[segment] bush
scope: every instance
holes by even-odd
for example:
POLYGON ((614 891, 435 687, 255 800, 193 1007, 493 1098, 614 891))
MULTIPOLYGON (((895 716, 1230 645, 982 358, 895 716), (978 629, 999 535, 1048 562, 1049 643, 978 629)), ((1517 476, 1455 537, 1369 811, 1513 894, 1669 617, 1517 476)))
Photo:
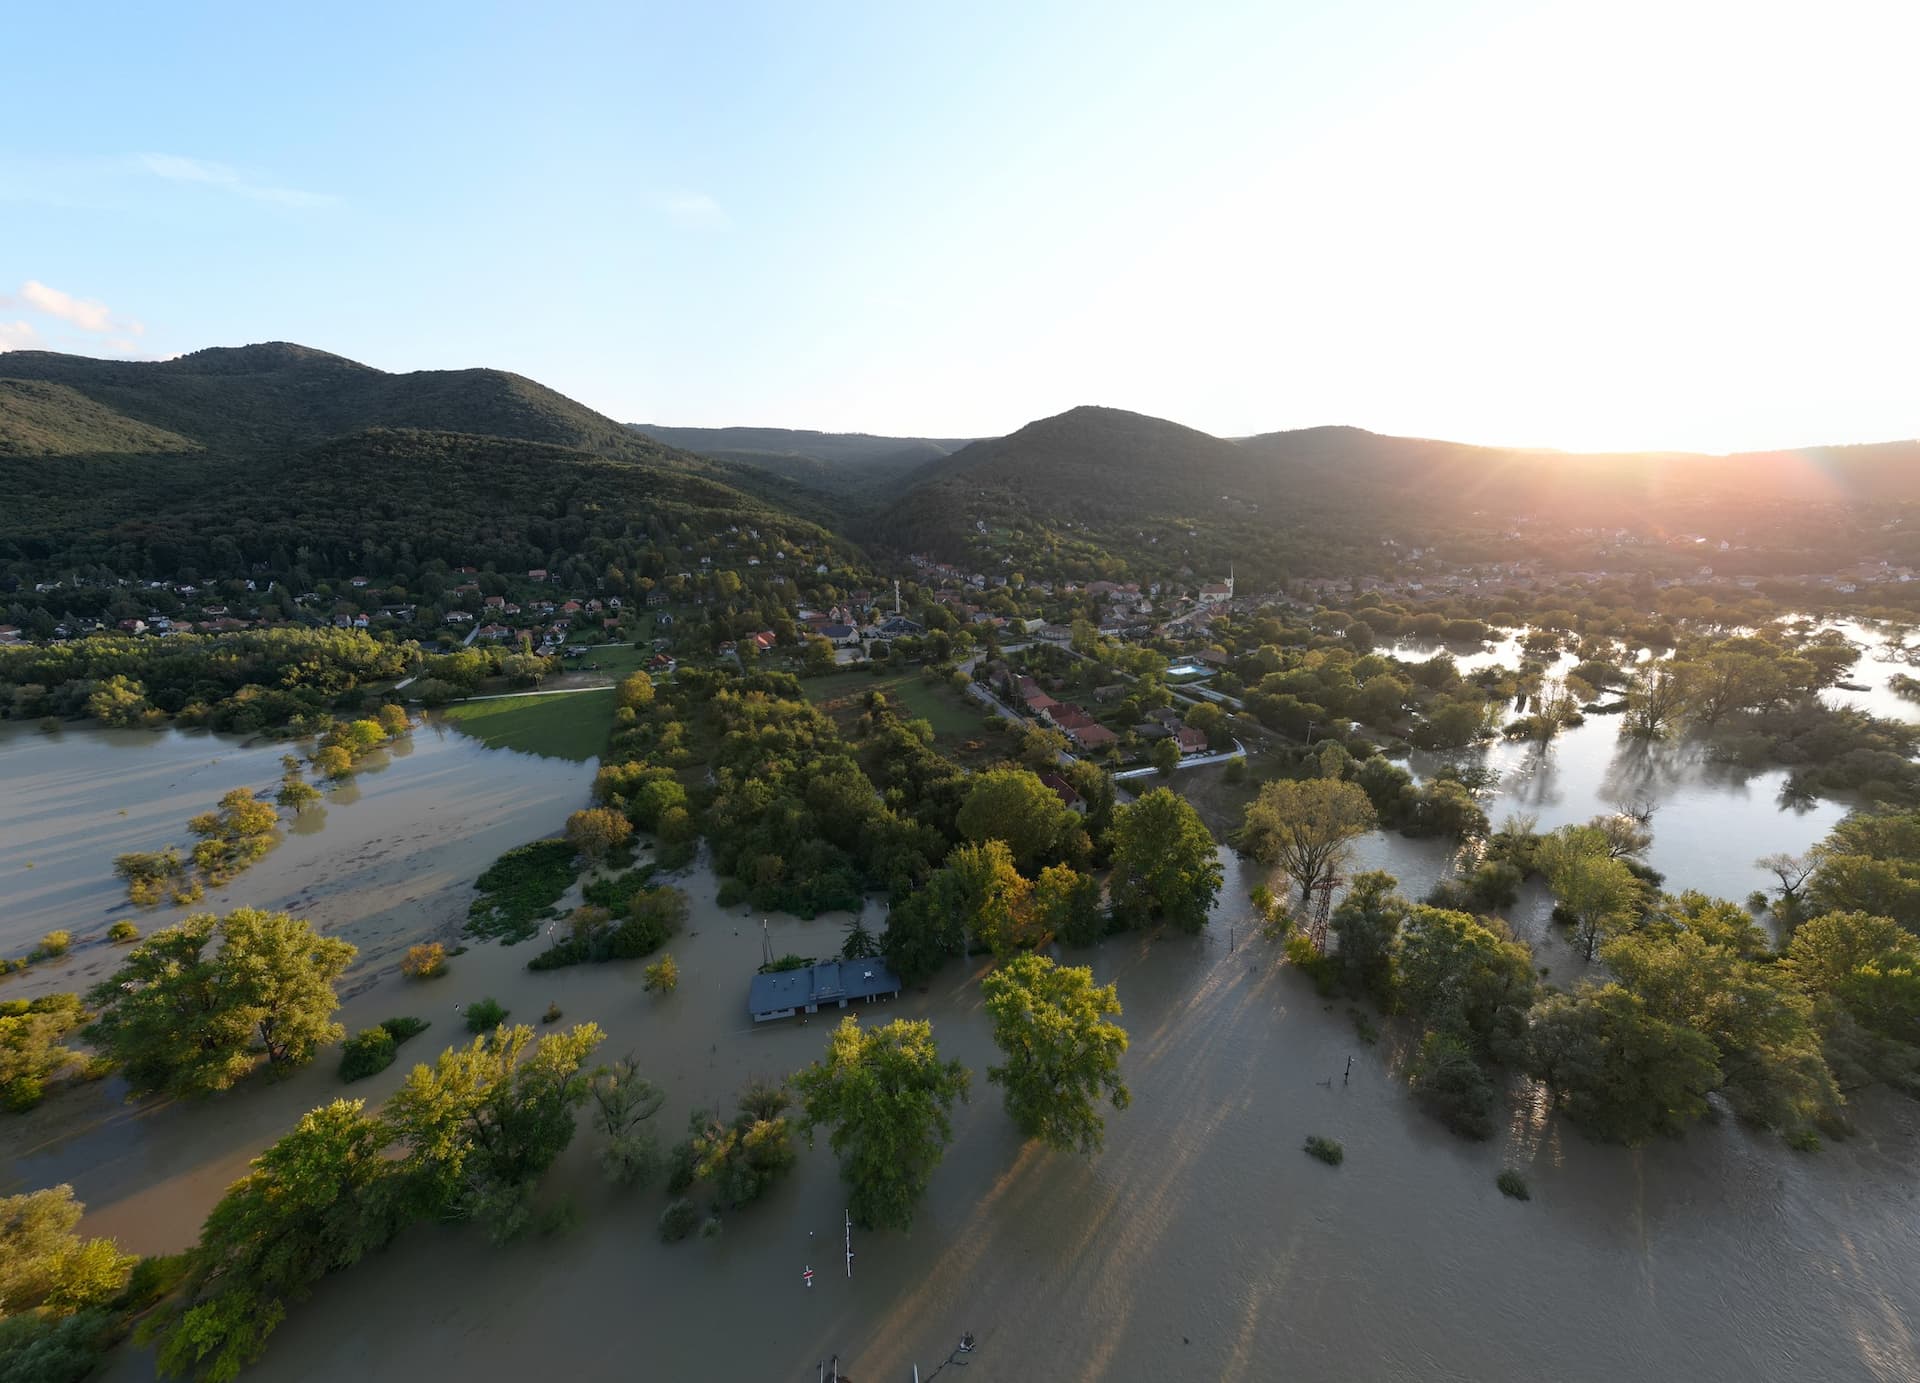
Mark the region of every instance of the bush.
POLYGON ((44 935, 33 953, 33 959, 51 959, 65 954, 71 946, 71 933, 65 930, 54 930, 44 935))
POLYGON ((446 969, 446 951, 443 943, 431 942, 410 947, 400 965, 401 972, 409 979, 420 980, 438 977, 444 974, 446 969))
POLYGON ((339 1072, 342 1081, 351 1082, 369 1077, 387 1068, 395 1060, 398 1045, 391 1033, 380 1025, 362 1031, 345 1042, 339 1072))
POLYGON ((683 1197, 670 1202, 663 1211, 658 1222, 659 1233, 663 1242, 677 1242, 691 1235, 701 1224, 703 1217, 699 1209, 689 1200, 683 1197))
POLYGON ((746 884, 735 878, 730 877, 722 881, 716 896, 716 905, 723 907, 736 906, 747 901, 749 892, 746 884))
POLYGON ((408 1016, 385 1019, 379 1026, 390 1034, 396 1043, 403 1043, 430 1027, 430 1021, 408 1016))
POLYGON ((471 1033, 488 1033, 505 1023, 510 1012, 489 995, 469 1005, 466 1015, 466 1026, 471 1033))
POLYGON ((1333 994, 1339 986, 1339 965, 1336 957, 1317 952, 1310 939, 1303 934, 1295 934, 1287 939, 1285 946, 1286 961, 1311 978, 1320 994, 1324 996, 1333 994))
POLYGON ((691 1141, 684 1141, 673 1146, 668 1155, 668 1167, 667 1188, 669 1194, 678 1196, 692 1186, 697 1174, 697 1153, 691 1141))
POLYGON ((1494 1132, 1493 1114, 1498 1091, 1466 1039, 1453 1033, 1435 1030, 1425 1033, 1412 1072, 1412 1088, 1420 1103, 1458 1135, 1482 1141, 1494 1132))
POLYGON ((1318 1135, 1309 1135, 1305 1141, 1304 1150, 1311 1156, 1330 1166, 1340 1165, 1344 1159, 1344 1149, 1338 1141, 1318 1135))
POLYGON ((558 1022, 563 1017, 562 1011, 556 1002, 550 1002, 549 1006, 542 1015, 541 1022, 546 1025, 551 1025, 558 1022))
POLYGON ((655 865, 647 864, 621 873, 589 882, 582 890, 583 901, 587 904, 602 907, 611 912, 619 912, 627 909, 636 893, 645 888, 655 870, 655 865))
POLYGON ((140 938, 139 926, 133 921, 123 919, 112 924, 107 933, 108 940, 117 944, 133 942, 140 938))
POLYGON ((1523 1201, 1530 1200, 1530 1187, 1525 1177, 1514 1169, 1505 1169, 1497 1175, 1496 1184, 1502 1193, 1511 1198, 1523 1201))

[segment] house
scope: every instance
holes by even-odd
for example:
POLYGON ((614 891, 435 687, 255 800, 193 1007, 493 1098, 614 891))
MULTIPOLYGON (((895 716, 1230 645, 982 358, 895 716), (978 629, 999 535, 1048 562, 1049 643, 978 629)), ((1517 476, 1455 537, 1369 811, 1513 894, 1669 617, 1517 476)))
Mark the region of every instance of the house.
POLYGON ((1090 752, 1109 747, 1118 742, 1120 736, 1103 726, 1095 723, 1080 729, 1067 732, 1071 740, 1082 750, 1090 752))
POLYGON ((527 574, 529 580, 536 582, 545 582, 549 580, 549 574, 547 569, 530 569, 527 574))
POLYGON ((460 610, 453 610, 446 613, 443 619, 443 623, 459 625, 470 624, 475 620, 473 614, 460 610))
POLYGON ((507 626, 499 624, 488 624, 480 628, 477 635, 478 639, 493 641, 503 641, 512 637, 512 630, 507 626))
POLYGON ((0 644, 15 644, 22 641, 22 632, 18 627, 9 625, 0 627, 0 644))
POLYGON ((664 589, 656 588, 647 593, 644 603, 647 608, 656 608, 663 607, 669 603, 670 597, 664 589))
POLYGON ((647 670, 651 676, 662 676, 670 674, 675 670, 677 663, 673 657, 664 653, 657 653, 647 661, 647 670))
POLYGON ((1041 781, 1059 797, 1063 805, 1077 814, 1084 815, 1087 809, 1085 801, 1065 779, 1056 773, 1046 773, 1041 775, 1041 781))
POLYGON ((773 631, 761 631, 750 636, 749 640, 758 652, 765 652, 773 648, 777 642, 777 638, 773 631))
POLYGON ((894 615, 885 620, 879 627, 879 634, 891 638, 923 635, 926 631, 923 625, 899 615, 894 615))
POLYGON ((823 1006, 845 1008, 851 1001, 898 997, 902 987, 901 981, 880 959, 826 961, 796 969, 755 975, 750 986, 748 1009, 754 1023, 816 1012, 823 1006))
POLYGON ((493 595, 485 598, 484 605, 488 610, 502 610, 506 604, 505 596, 493 595))
POLYGON ((1174 736, 1184 757, 1204 753, 1209 750, 1209 740, 1205 732, 1189 727, 1182 726, 1174 731, 1174 736))
POLYGON ((819 627, 817 633, 837 647, 853 646, 859 642, 859 634, 857 629, 847 624, 826 624, 819 627))

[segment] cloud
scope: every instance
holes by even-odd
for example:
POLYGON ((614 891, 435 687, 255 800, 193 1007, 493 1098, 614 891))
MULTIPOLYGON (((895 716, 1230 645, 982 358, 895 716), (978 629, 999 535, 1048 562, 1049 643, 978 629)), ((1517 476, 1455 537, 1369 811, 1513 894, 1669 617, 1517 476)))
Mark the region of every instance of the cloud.
MULTIPOLYGON (((134 348, 133 338, 144 335, 146 327, 137 320, 116 316, 104 302, 80 298, 30 278, 15 295, 0 294, 0 307, 25 308, 52 318, 85 332, 110 335, 108 345, 113 349, 130 353, 134 348)), ((27 321, 17 321, 10 324, 0 324, 0 344, 0 348, 20 349, 27 340, 38 344, 38 331, 27 321)))
POLYGON ((170 181, 213 187, 250 199, 296 208, 312 208, 336 204, 339 199, 331 195, 266 184, 253 180, 229 165, 180 155, 149 153, 136 156, 135 163, 147 173, 170 181))
POLYGON ((35 327, 24 319, 11 322, 0 321, 0 353, 14 350, 37 349, 43 347, 35 327))
POLYGON ((714 198, 702 192, 683 190, 669 193, 660 200, 662 208, 676 225, 691 229, 725 230, 730 228, 731 221, 726 212, 714 198))

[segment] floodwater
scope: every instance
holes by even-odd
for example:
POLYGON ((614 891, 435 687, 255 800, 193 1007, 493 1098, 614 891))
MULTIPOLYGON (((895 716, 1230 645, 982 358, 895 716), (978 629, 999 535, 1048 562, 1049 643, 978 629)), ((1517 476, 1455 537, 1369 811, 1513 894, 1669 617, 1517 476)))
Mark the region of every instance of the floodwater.
MULTIPOLYGON (((720 1239, 662 1246, 653 1230, 665 1193, 610 1191, 593 1167, 599 1139, 585 1129, 542 1190, 580 1210, 580 1228, 496 1250, 474 1229, 421 1226, 295 1306, 251 1376, 266 1380, 533 1378, 811 1379, 830 1356, 861 1383, 930 1377, 969 1331, 968 1379, 1499 1380, 1909 1380, 1919 1377, 1920 1105, 1869 1094, 1855 1103, 1860 1135, 1807 1156, 1725 1121, 1637 1152, 1595 1145, 1531 1104, 1485 1145, 1454 1139, 1408 1100, 1396 1034, 1363 1044, 1344 1004, 1325 1002, 1249 933, 1246 898, 1257 878, 1228 853, 1222 898, 1204 936, 1123 937, 1066 958, 1117 984, 1132 1045, 1124 1066, 1134 1105, 1109 1115, 1107 1149, 1092 1160, 1022 1145, 985 1074, 995 1056, 972 962, 862 1017, 924 1017, 976 1081, 920 1217, 909 1234, 855 1234, 851 1277, 842 1251, 842 1195, 825 1138, 766 1201, 729 1216, 720 1239), (1328 1169, 1299 1150, 1308 1133, 1340 1139, 1346 1164, 1328 1169), (1533 1200, 1508 1201, 1492 1183, 1507 1165, 1528 1174, 1533 1200)), ((491 993, 527 1022, 550 1004, 607 1029, 606 1059, 631 1051, 671 1096, 656 1125, 670 1143, 695 1105, 726 1102, 749 1076, 782 1076, 820 1055, 837 1013, 754 1028, 744 998, 761 949, 758 915, 716 906, 711 874, 693 870, 689 932, 672 944, 682 983, 670 997, 643 993, 639 963, 529 973, 531 947, 476 946, 442 979, 410 986, 385 963, 368 968, 340 1014, 351 1030, 403 1012, 434 1021, 387 1073, 342 1087, 330 1055, 282 1083, 256 1082, 200 1105, 119 1106, 113 1084, 61 1094, 32 1115, 0 1120, 0 1191, 70 1181, 90 1209, 84 1227, 145 1253, 185 1247, 221 1190, 304 1110, 342 1094, 377 1104, 417 1062, 464 1036, 454 1006, 491 993)), ((389 949, 460 916, 472 875, 501 848, 549 831, 585 796, 590 767, 532 761, 421 730, 411 758, 365 778, 358 802, 333 804, 309 865, 281 858, 310 839, 295 835, 235 883, 273 882, 236 903, 306 898, 308 915, 389 949), (438 756, 433 787, 363 831, 348 822, 438 756), (413 868, 437 849, 466 852, 431 866, 454 877, 412 901, 413 868), (382 838, 445 827, 449 833, 369 856, 382 838), (484 849, 459 846, 464 830, 500 833, 484 849)), ((1624 788, 1656 798, 1654 863, 1671 883, 1742 897, 1755 855, 1812 843, 1840 809, 1782 814, 1766 774, 1732 783, 1675 747, 1622 750, 1612 718, 1595 717, 1545 750, 1502 745, 1487 751, 1504 775, 1490 814, 1524 808, 1549 826, 1604 810, 1624 788)), ((1392 869, 1419 892, 1449 864, 1442 846, 1378 836, 1359 865, 1392 869)), ((34 819, 22 800, 54 791, 76 767, 40 760, 36 788, 15 789, 18 741, 0 746, 4 830, 34 819)), ((827 955, 847 920, 773 918, 776 949, 827 955)), ((103 802, 57 840, 110 855, 149 845, 106 838, 118 820, 103 802)), ((1539 898, 1517 919, 1562 981, 1578 962, 1554 946, 1539 898)), ((230 784, 206 776, 160 815, 179 823, 230 784)), ((107 1372, 114 1379, 151 1379, 151 1357, 130 1349, 107 1372)), ((251 779, 276 776, 277 746, 251 779)))
MULTIPOLYGON (((976 1086, 920 1216, 909 1234, 855 1233, 851 1277, 843 1254, 842 1196, 825 1139, 766 1201, 729 1216, 720 1239, 660 1245, 653 1230, 665 1193, 609 1191, 592 1167, 597 1137, 585 1131, 543 1188, 581 1211, 580 1228, 495 1250, 474 1230, 421 1226, 295 1306, 252 1376, 264 1380, 487 1378, 811 1379, 829 1357, 862 1382, 926 1378, 970 1331, 969 1379, 1492 1380, 1909 1380, 1919 1375, 1920 1213, 1913 1175, 1920 1116, 1909 1102, 1863 1101, 1861 1136, 1809 1157, 1725 1123, 1637 1152, 1590 1144, 1549 1113, 1527 1109, 1486 1145, 1457 1141, 1411 1106, 1398 1075, 1402 1052, 1361 1043, 1342 1005, 1327 1004, 1239 926, 1249 880, 1230 859, 1222 906, 1203 937, 1120 938, 1072 958, 1118 986, 1133 1044, 1124 1066, 1134 1105, 1110 1116, 1106 1151, 1090 1160, 1021 1144, 984 1075, 994 1055, 971 964, 862 1018, 930 1017, 943 1050, 972 1067, 976 1086), (1340 1139, 1346 1164, 1328 1169, 1299 1150, 1308 1133, 1340 1139), (1510 1202, 1492 1184, 1504 1165, 1527 1172, 1534 1199, 1510 1202)), ((450 977, 407 991, 394 979, 355 1001, 353 1022, 400 1010, 432 1015, 437 1025, 408 1054, 421 1059, 453 1032, 452 1002, 492 992, 524 1018, 556 1001, 568 1022, 591 1018, 608 1030, 607 1057, 633 1050, 672 1096, 658 1119, 663 1139, 679 1137, 689 1107, 726 1099, 749 1075, 780 1076, 819 1055, 836 1014, 752 1029, 743 1002, 760 950, 757 917, 714 907, 711 876, 693 876, 693 930, 672 945, 683 979, 671 997, 643 993, 638 963, 530 974, 519 950, 484 947, 456 960, 450 977)), ((174 1248, 191 1236, 194 1216, 149 1202, 137 1218, 101 1194, 113 1174, 52 1152, 28 1161, 35 1184, 69 1177, 93 1208, 88 1228, 123 1233, 136 1248, 174 1248), (131 1232, 164 1215, 167 1231, 131 1232)), ((243 1091, 227 1105, 272 1104, 282 1116, 340 1091, 328 1072, 313 1068, 280 1088, 243 1091)), ((262 1132, 199 1109, 203 1154, 234 1165, 262 1132)), ((776 946, 821 954, 836 944, 843 919, 775 922, 776 946)), ((205 1204, 214 1182, 185 1167, 174 1178, 175 1198, 205 1204)), ((149 1379, 152 1364, 136 1351, 118 1359, 111 1378, 149 1379)), ((398 1066, 349 1092, 378 1100, 400 1080, 398 1066)))
POLYGON ((186 823, 236 786, 270 795, 280 779, 280 756, 299 746, 173 729, 159 731, 70 728, 49 735, 27 727, 0 726, 0 954, 23 955, 45 933, 59 927, 74 933, 75 951, 62 963, 36 966, 0 986, 8 997, 86 986, 111 972, 120 951, 103 940, 111 921, 130 916, 147 932, 195 911, 225 912, 241 906, 288 910, 361 947, 349 985, 425 935, 450 934, 464 917, 471 880, 503 851, 555 831, 587 794, 595 766, 491 749, 450 729, 422 723, 409 738, 368 756, 352 780, 327 790, 321 804, 296 817, 284 811, 282 839, 259 861, 191 906, 141 909, 131 905, 111 863, 118 854, 193 844, 186 823))

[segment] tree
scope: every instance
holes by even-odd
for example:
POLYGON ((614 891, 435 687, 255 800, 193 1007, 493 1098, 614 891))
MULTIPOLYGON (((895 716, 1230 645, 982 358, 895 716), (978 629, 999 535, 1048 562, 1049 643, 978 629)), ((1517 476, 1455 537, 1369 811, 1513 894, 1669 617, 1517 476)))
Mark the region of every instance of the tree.
POLYGON ((1276 780, 1265 784, 1254 801, 1247 806, 1239 845, 1259 863, 1279 866, 1299 889, 1302 906, 1308 904, 1313 887, 1337 872, 1350 850, 1351 842, 1375 828, 1377 817, 1367 794, 1355 783, 1324 779, 1276 780))
POLYGON ((565 832, 568 842, 589 859, 597 862, 604 859, 609 853, 625 845, 632 836, 632 824, 623 813, 602 807, 583 809, 572 813, 567 819, 565 832))
POLYGON ((61 1041, 85 1019, 78 995, 55 994, 34 999, 0 1002, 0 1108, 20 1113, 41 1103, 48 1083, 83 1058, 81 1053, 61 1045, 61 1041))
POLYGON ((656 1114, 666 1099, 664 1091, 640 1075, 637 1059, 630 1054, 610 1065, 595 1069, 588 1084, 594 1126, 609 1139, 601 1155, 602 1168, 616 1185, 645 1186, 659 1174, 663 1161, 657 1140, 640 1126, 656 1114))
POLYGON ((1637 1145, 1659 1134, 1674 1134, 1707 1110, 1706 1096, 1719 1079, 1712 1044, 1700 1034, 1652 1016, 1641 999, 1615 983, 1598 988, 1588 986, 1573 994, 1553 993, 1534 1008, 1530 1022, 1530 1072, 1546 1084, 1571 1117, 1597 1138, 1637 1145))
POLYGON ((636 670, 621 680, 616 689, 616 708, 642 712, 652 705, 655 697, 655 687, 649 674, 643 670, 636 670))
POLYGON ((298 814, 320 799, 321 793, 302 777, 297 759, 294 766, 287 771, 274 798, 279 806, 293 809, 298 814))
POLYGON ((1126 1031, 1110 1020, 1122 1013, 1115 986, 1096 987, 1088 967, 1061 967, 1043 957, 1027 953, 1004 963, 982 981, 982 990, 1004 1064, 989 1068, 989 1080, 1003 1087, 1006 1110, 1023 1133, 1057 1149, 1093 1154, 1102 1144, 1104 1123, 1095 1106, 1103 1094, 1116 1110, 1128 1107, 1131 1095, 1119 1075, 1119 1059, 1129 1046, 1126 1031))
POLYGON ((867 1031, 850 1015, 834 1030, 825 1059, 796 1074, 791 1082, 804 1107, 802 1125, 811 1137, 815 1128, 826 1125, 849 1192, 849 1211, 863 1228, 906 1229, 952 1134, 950 1111, 955 1101, 966 1099, 971 1075, 960 1062, 940 1060, 929 1022, 898 1020, 867 1031))
POLYGON ((1329 925, 1337 940, 1336 964, 1349 990, 1369 994, 1383 1003, 1390 998, 1393 987, 1394 950, 1403 924, 1411 914, 1411 904, 1397 892, 1397 879, 1381 871, 1368 871, 1357 876, 1340 904, 1332 912, 1329 925))
POLYGON ((784 1115, 792 1100, 786 1088, 754 1080, 740 1093, 738 1114, 731 1123, 722 1122, 716 1112, 697 1109, 690 1118, 691 1139, 685 1155, 690 1156, 695 1178, 712 1184, 720 1203, 729 1209, 743 1207, 765 1194, 779 1177, 790 1171, 797 1161, 790 1124, 784 1115))
POLYGON ((1145 794, 1134 803, 1116 810, 1110 838, 1113 869, 1108 885, 1116 915, 1138 924, 1160 916, 1182 931, 1196 934, 1204 928, 1209 910, 1217 896, 1223 877, 1212 837, 1191 804, 1168 789, 1160 787, 1145 794))
POLYGON ((385 1117, 406 1147, 405 1170, 425 1202, 441 1213, 483 1219, 496 1240, 509 1239, 525 1226, 529 1213, 525 1200, 532 1183, 572 1142, 576 1111, 589 1097, 589 1078, 581 1069, 604 1035, 596 1025, 588 1023, 535 1040, 530 1026, 501 1027, 474 1040, 468 1047, 444 1051, 433 1066, 417 1065, 386 1106, 385 1117))
POLYGON ((1625 697, 1627 706, 1622 722, 1623 733, 1655 740, 1664 736, 1684 710, 1687 694, 1686 680, 1670 661, 1660 660, 1641 665, 1632 674, 1625 697))
POLYGON ((1172 738, 1164 738, 1156 741, 1149 753, 1149 761, 1161 776, 1171 776, 1178 766, 1181 756, 1180 746, 1172 738))
POLYGON ((804 675, 817 676, 832 672, 836 665, 836 654, 832 643, 824 637, 810 636, 805 641, 802 670, 804 675))
POLYGON ((975 774, 956 818, 957 829, 967 840, 978 843, 994 840, 1005 842, 1017 867, 1028 871, 1057 856, 1060 844, 1077 821, 1055 792, 1034 773, 1022 768, 1001 768, 975 774))
POLYGON ((138 1256, 121 1254, 112 1239, 81 1239, 75 1232, 84 1212, 70 1185, 63 1184, 48 1189, 0 1198, 0 1318, 39 1310, 51 1315, 62 1315, 110 1302, 124 1287, 138 1256))
POLYGON ((340 745, 327 745, 318 749, 313 758, 316 770, 330 780, 341 780, 351 775, 353 764, 352 754, 340 745))
POLYGON ((1046 868, 1032 886, 1031 906, 1038 931, 1070 946, 1089 946, 1104 936, 1106 920, 1102 910, 1102 891, 1098 879, 1063 864, 1046 868))
POLYGON ((380 705, 376 718, 382 729, 390 739, 399 738, 410 734, 412 724, 406 708, 398 703, 389 702, 380 705))
POLYGON ((268 1338, 285 1316, 286 1302, 304 1297, 324 1274, 350 1265, 387 1242, 402 1222, 394 1166, 385 1154, 392 1134, 357 1101, 338 1100, 303 1116, 296 1128, 254 1160, 247 1175, 232 1185, 207 1218, 180 1291, 142 1333, 156 1345, 161 1372, 176 1376, 192 1374, 205 1383, 227 1383, 262 1354, 268 1338))
POLYGON ((1461 1034, 1432 1028, 1425 1033, 1411 1072, 1411 1088, 1420 1102, 1454 1132, 1479 1141, 1490 1136, 1493 1130, 1492 1115, 1496 1097, 1495 1085, 1469 1043, 1461 1034))
POLYGON ((1407 913, 1394 959, 1397 1004, 1424 1026, 1457 1031, 1470 1041, 1477 1054, 1504 1061, 1518 1054, 1523 1043, 1527 1011, 1536 990, 1531 953, 1497 921, 1482 921, 1462 912, 1415 905, 1407 913))
POLYGON ((407 978, 417 980, 436 978, 446 972, 446 948, 440 941, 412 945, 400 963, 400 969, 407 978))
POLYGON ((649 992, 671 993, 677 988, 679 977, 678 965, 670 955, 666 955, 643 969, 644 989, 649 992))
POLYGON ((330 1017, 339 1004, 332 986, 357 952, 348 942, 316 935, 307 923, 281 914, 241 908, 223 920, 203 913, 155 933, 128 952, 117 972, 89 992, 88 1001, 100 1011, 84 1035, 120 1063, 134 1091, 197 1094, 228 1087, 252 1069, 258 1049, 281 1069, 310 1060, 318 1046, 338 1039, 343 1031, 330 1017), (217 955, 208 953, 217 933, 224 943, 217 955))
POLYGON ((1774 874, 1778 882, 1777 891, 1780 898, 1774 909, 1790 929, 1798 920, 1801 912, 1802 891, 1820 865, 1820 856, 1812 851, 1800 854, 1774 852, 1755 861, 1756 867, 1774 874))
POLYGON ((331 1018, 340 1004, 333 986, 357 954, 357 948, 342 940, 316 934, 308 923, 284 913, 239 908, 220 923, 224 942, 218 961, 227 1002, 246 1014, 272 1066, 283 1070, 310 1061, 320 1045, 339 1040, 345 1029, 331 1018))
POLYGON ((1603 939, 1633 922, 1644 902, 1644 888, 1629 866, 1613 853, 1615 841, 1595 824, 1563 827, 1541 842, 1537 862, 1559 904, 1560 911, 1573 928, 1573 939, 1587 961, 1593 960, 1603 939))

